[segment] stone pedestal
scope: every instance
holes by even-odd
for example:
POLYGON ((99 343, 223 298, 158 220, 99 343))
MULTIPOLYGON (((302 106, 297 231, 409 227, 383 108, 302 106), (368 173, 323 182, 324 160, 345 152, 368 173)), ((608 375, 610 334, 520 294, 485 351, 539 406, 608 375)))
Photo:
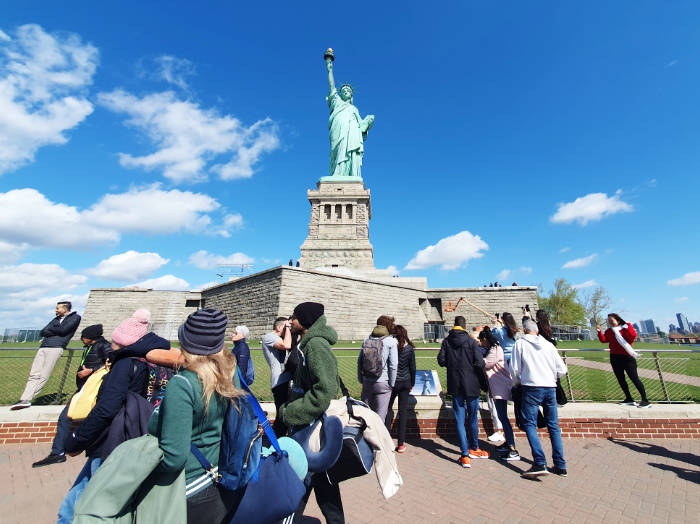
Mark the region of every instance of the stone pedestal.
POLYGON ((322 180, 317 183, 317 190, 308 190, 308 198, 311 205, 311 213, 308 236, 301 247, 300 266, 305 269, 326 268, 344 268, 366 270, 374 270, 373 255, 373 248, 369 241, 369 221, 371 217, 370 192, 361 180, 350 180, 346 177, 340 181, 322 180))

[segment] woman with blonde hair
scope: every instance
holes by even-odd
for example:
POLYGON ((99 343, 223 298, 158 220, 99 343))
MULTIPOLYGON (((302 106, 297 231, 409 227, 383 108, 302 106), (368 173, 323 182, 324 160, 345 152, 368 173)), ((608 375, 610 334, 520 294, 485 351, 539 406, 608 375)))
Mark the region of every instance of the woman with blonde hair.
POLYGON ((244 490, 237 492, 226 490, 213 481, 214 472, 206 472, 191 451, 191 444, 195 445, 211 464, 218 464, 223 424, 227 409, 232 400, 244 394, 242 390, 235 387, 233 378, 236 368, 236 359, 229 351, 223 351, 228 317, 216 309, 203 309, 192 313, 180 327, 178 333, 182 354, 181 372, 170 380, 163 401, 154 413, 149 423, 149 432, 157 437, 163 453, 163 460, 159 468, 161 472, 175 474, 184 468, 186 488, 188 524, 230 522, 240 502, 244 490))

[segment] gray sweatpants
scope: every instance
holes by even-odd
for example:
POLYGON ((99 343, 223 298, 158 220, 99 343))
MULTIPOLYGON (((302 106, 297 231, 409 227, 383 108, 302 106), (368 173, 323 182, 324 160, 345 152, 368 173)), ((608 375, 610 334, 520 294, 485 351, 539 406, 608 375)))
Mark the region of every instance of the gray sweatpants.
POLYGON ((28 380, 26 384, 25 389, 20 398, 21 401, 31 402, 46 384, 56 364, 60 358, 63 352, 63 348, 57 348, 46 347, 38 349, 33 361, 28 380))
POLYGON ((389 385, 388 381, 376 382, 364 380, 363 382, 362 395, 362 401, 369 405, 370 408, 378 414, 381 420, 385 420, 388 411, 392 390, 391 386, 389 385))

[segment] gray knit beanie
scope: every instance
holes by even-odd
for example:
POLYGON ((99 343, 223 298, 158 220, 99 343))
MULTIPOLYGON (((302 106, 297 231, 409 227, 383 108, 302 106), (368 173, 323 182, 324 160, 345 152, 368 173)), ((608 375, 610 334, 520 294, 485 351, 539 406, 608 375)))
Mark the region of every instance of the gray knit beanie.
POLYGON ((178 334, 178 338, 181 345, 184 350, 192 354, 201 355, 208 355, 215 354, 223 349, 227 324, 227 318, 225 314, 218 310, 206 308, 208 309, 201 309, 189 315, 185 322, 179 327, 178 334))

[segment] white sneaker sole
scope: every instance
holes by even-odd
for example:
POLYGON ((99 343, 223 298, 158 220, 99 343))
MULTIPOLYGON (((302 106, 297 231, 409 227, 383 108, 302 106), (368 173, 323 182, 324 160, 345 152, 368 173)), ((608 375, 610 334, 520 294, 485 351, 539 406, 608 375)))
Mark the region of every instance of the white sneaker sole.
POLYGON ((546 471, 541 471, 529 473, 525 473, 521 474, 522 477, 527 478, 535 478, 539 476, 544 476, 549 475, 549 472, 545 470, 546 471))

